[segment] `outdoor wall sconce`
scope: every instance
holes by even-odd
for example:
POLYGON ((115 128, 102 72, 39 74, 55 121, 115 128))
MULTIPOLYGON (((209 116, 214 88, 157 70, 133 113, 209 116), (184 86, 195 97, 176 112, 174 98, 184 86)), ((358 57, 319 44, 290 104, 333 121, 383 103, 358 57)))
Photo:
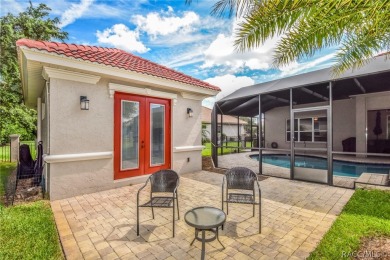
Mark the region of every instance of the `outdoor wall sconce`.
POLYGON ((188 117, 193 117, 193 110, 191 108, 187 108, 187 113, 188 117))
POLYGON ((89 110, 89 99, 88 101, 87 96, 80 96, 80 106, 81 110, 89 110))

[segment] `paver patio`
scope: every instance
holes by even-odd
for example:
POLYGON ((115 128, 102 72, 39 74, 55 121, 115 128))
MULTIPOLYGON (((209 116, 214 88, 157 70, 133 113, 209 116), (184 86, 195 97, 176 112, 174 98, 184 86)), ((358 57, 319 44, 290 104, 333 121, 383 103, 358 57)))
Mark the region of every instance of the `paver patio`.
MULTIPOLYGON (((201 243, 196 241, 193 246, 189 246, 194 236, 194 229, 185 224, 184 215, 187 210, 199 206, 207 205, 221 208, 221 187, 222 175, 203 171, 195 173, 182 175, 180 180, 179 195, 180 219, 176 225, 176 236, 172 239, 172 209, 155 209, 155 217, 153 221, 150 208, 141 208, 141 237, 136 236, 136 193, 142 184, 131 186, 55 201, 51 203, 63 248, 67 259, 196 259, 200 259, 201 243)), ((206 244, 206 259, 304 259, 313 251, 353 193, 353 190, 277 178, 269 178, 260 182, 262 193, 262 233, 258 234, 257 217, 252 217, 252 207, 248 205, 231 204, 225 228, 220 234, 220 239, 225 246, 224 251, 216 240, 206 244)), ((147 189, 142 195, 142 199, 146 200, 149 194, 147 189)))

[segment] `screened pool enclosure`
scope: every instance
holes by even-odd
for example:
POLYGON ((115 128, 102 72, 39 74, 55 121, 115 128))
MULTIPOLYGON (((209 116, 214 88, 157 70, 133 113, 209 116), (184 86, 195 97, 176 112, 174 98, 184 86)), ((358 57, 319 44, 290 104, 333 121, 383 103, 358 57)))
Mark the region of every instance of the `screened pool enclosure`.
MULTIPOLYGON (((368 163, 375 164, 390 165, 390 62, 384 57, 377 57, 359 69, 349 71, 336 78, 332 77, 331 69, 329 68, 242 88, 215 103, 212 114, 211 140, 212 146, 212 156, 215 166, 227 168, 232 165, 224 165, 223 159, 223 149, 234 148, 236 152, 247 151, 249 155, 240 157, 239 166, 256 165, 257 173, 262 174, 323 183, 333 185, 335 176, 350 177, 354 178, 359 176, 344 174, 343 172, 353 172, 353 168, 368 163), (255 138, 252 130, 237 135, 237 142, 223 142, 223 124, 221 115, 235 116, 239 120, 245 117, 249 118, 252 126, 248 129, 253 129, 252 122, 257 122, 255 138), (277 155, 282 156, 285 164, 281 166, 270 161, 270 155, 277 155), (347 163, 335 166, 335 161, 355 162, 355 166, 347 163), (321 163, 312 164, 313 158, 321 158, 321 163), (250 140, 251 144, 249 147, 241 140, 250 140)), ((372 167, 366 167, 363 171, 377 171, 372 167)))

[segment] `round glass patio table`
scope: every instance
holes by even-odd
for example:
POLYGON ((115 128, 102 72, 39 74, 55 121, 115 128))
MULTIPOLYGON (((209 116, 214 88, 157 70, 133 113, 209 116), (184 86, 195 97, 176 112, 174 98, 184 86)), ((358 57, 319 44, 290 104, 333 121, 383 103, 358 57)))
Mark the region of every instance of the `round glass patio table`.
POLYGON ((189 210, 185 215, 185 220, 188 225, 195 228, 195 237, 191 244, 192 245, 195 240, 201 241, 202 243, 201 259, 203 260, 205 257, 205 243, 213 241, 217 239, 222 246, 224 250, 225 248, 219 239, 218 235, 218 231, 219 227, 223 226, 226 220, 226 214, 221 210, 217 208, 204 206, 205 207, 199 207, 189 210), (212 232, 215 235, 209 238, 206 238, 206 231, 212 232), (201 237, 198 236, 201 231, 201 237))

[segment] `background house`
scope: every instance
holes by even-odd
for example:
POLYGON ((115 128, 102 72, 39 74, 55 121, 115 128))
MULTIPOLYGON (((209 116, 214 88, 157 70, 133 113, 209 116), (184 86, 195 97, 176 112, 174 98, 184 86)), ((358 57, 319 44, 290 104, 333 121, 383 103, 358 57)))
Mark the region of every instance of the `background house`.
POLYGON ((46 189, 49 193, 51 199, 60 199, 145 181, 149 174, 161 169, 172 169, 180 173, 193 172, 201 169, 201 103, 204 98, 215 95, 221 90, 217 87, 118 49, 21 39, 17 42, 23 87, 24 101, 27 106, 37 109, 38 114, 37 141, 43 141, 44 151, 46 189), (188 113, 189 108, 193 111, 192 116, 188 113))
MULTIPOLYGON (((248 126, 248 122, 241 119, 239 121, 237 117, 227 115, 223 115, 223 121, 222 128, 220 123, 218 126, 218 133, 222 132, 226 137, 228 142, 229 141, 236 141, 238 136, 240 136, 242 140, 246 135, 246 131, 245 126, 248 126)), ((202 127, 206 130, 206 134, 209 139, 212 136, 210 135, 211 131, 211 114, 212 110, 206 107, 202 106, 202 114, 201 112, 202 120, 202 127)))

